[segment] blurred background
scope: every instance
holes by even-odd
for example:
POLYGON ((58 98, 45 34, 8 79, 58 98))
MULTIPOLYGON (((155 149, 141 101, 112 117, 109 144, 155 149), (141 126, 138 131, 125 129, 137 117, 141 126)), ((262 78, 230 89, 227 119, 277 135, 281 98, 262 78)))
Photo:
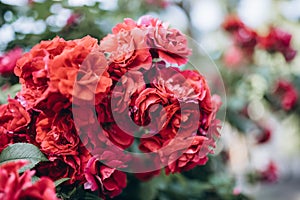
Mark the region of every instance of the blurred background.
MULTIPOLYGON (((227 99, 224 94, 222 112, 226 114, 222 131, 222 138, 219 142, 215 155, 211 155, 208 164, 181 175, 175 175, 169 179, 156 179, 143 184, 139 189, 150 199, 242 199, 275 200, 279 199, 300 200, 300 99, 300 57, 297 53, 300 49, 300 0, 53 0, 0 0, 0 104, 6 103, 7 97, 13 97, 20 88, 17 77, 13 75, 13 69, 18 58, 41 40, 49 40, 57 35, 66 39, 76 39, 88 35, 100 39, 111 31, 113 26, 128 17, 136 20, 141 16, 147 14, 157 17, 194 39, 204 49, 216 66, 220 74, 208 78, 212 86, 224 83, 227 99)), ((129 185, 125 192, 134 191, 135 184, 129 185)), ((205 69, 205 62, 199 61, 201 67, 205 69)))

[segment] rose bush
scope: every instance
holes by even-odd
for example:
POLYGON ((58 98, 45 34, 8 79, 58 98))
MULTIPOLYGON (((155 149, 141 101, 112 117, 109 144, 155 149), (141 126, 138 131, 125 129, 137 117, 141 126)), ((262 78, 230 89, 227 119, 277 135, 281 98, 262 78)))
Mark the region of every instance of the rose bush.
MULTIPOLYGON (((38 177, 49 176, 53 181, 66 180, 62 185, 68 188, 83 186, 84 189, 103 198, 112 198, 120 194, 127 184, 126 170, 133 167, 136 176, 142 180, 147 180, 160 173, 160 168, 165 168, 166 173, 180 173, 206 163, 208 159, 207 154, 211 152, 219 136, 218 129, 218 122, 215 117, 220 105, 219 99, 211 95, 207 81, 198 71, 182 70, 177 67, 187 63, 192 50, 188 48, 186 38, 179 30, 170 28, 157 19, 146 15, 136 22, 129 18, 112 28, 112 33, 103 38, 100 42, 89 36, 80 39, 67 41, 58 37, 48 41, 42 41, 17 61, 14 71, 19 78, 22 88, 15 99, 10 99, 8 104, 0 106, 0 133, 1 139, 0 150, 15 142, 24 142, 34 144, 48 160, 38 163, 34 168, 38 177), (142 157, 130 153, 134 146, 144 153, 142 157)), ((43 180, 39 182, 41 189, 49 184, 43 180)), ((34 192, 38 186, 30 186, 34 192)))

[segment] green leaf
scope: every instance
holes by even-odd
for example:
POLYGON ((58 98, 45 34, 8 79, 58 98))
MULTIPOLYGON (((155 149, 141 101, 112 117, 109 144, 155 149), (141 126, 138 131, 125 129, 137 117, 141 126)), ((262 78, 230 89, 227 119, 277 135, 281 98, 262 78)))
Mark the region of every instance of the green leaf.
POLYGON ((54 182, 55 186, 56 187, 63 183, 64 182, 70 180, 70 178, 62 178, 58 180, 57 180, 54 182))
POLYGON ((31 182, 34 183, 40 180, 40 178, 36 176, 34 176, 31 178, 31 182))
POLYGON ((19 170, 20 173, 25 171, 25 170, 33 168, 34 166, 40 162, 44 161, 48 161, 48 160, 42 152, 35 146, 31 144, 25 143, 17 143, 10 145, 3 150, 0 155, 0 164, 11 161, 24 160, 28 160, 30 163, 19 170))

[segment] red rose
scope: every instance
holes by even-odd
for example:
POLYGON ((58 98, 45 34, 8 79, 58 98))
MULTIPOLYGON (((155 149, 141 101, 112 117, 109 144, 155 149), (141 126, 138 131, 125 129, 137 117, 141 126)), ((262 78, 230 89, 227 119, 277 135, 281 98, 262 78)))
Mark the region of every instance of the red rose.
POLYGON ((189 170, 193 168, 198 165, 203 165, 207 162, 208 158, 205 153, 204 156, 201 151, 209 151, 205 149, 204 141, 209 140, 203 136, 181 137, 177 137, 173 139, 167 140, 162 139, 157 135, 155 136, 141 139, 140 149, 145 152, 154 152, 158 153, 162 163, 166 166, 165 169, 167 174, 172 173, 180 172, 189 170))
POLYGON ((260 180, 264 182, 273 183, 277 181, 278 179, 278 168, 276 164, 272 161, 270 161, 270 162, 264 170, 258 171, 259 177, 260 180))
POLYGON ((68 110, 63 110, 53 116, 48 116, 41 113, 38 117, 36 121, 36 134, 35 141, 39 144, 41 151, 48 154, 57 155, 74 155, 78 154, 77 150, 80 140, 72 117, 72 113, 68 110))
POLYGON ((277 95, 280 99, 282 108, 287 111, 291 110, 297 103, 298 99, 298 93, 295 87, 289 82, 284 80, 280 80, 276 83, 275 88, 275 95, 277 95))
POLYGON ((164 24, 160 21, 158 19, 152 18, 148 16, 144 16, 139 19, 139 25, 147 29, 148 30, 147 35, 148 40, 148 44, 152 51, 152 56, 155 58, 160 58, 172 64, 182 65, 187 63, 189 54, 191 56, 191 49, 188 49, 186 36, 184 36, 181 32, 176 29, 172 29, 168 28, 166 24, 164 24), (159 55, 155 55, 154 51, 155 52, 159 55))
POLYGON ((8 104, 2 105, 0 107, 0 127, 3 127, 7 132, 14 133, 26 133, 26 130, 29 123, 30 123, 31 119, 30 115, 20 103, 18 100, 12 99, 8 99, 8 104))
POLYGON ((0 153, 8 144, 16 142, 25 142, 29 139, 27 133, 27 128, 31 120, 31 116, 30 115, 20 103, 18 100, 12 99, 8 99, 8 103, 0 106, 0 153))
POLYGON ((17 47, 11 50, 4 54, 5 55, 0 56, 0 75, 5 75, 12 74, 14 70, 14 68, 18 59, 22 56, 22 49, 17 47))
POLYGON ((295 58, 297 51, 292 48, 291 46, 291 42, 292 36, 291 34, 280 29, 279 28, 271 27, 269 32, 268 35, 261 37, 259 41, 260 43, 261 48, 262 48, 270 52, 271 53, 275 52, 279 52, 282 53, 286 61, 289 62, 293 60, 295 58))
POLYGON ((115 86, 113 89, 112 94, 112 103, 113 109, 112 107, 112 112, 121 113, 128 109, 130 105, 132 97, 135 93, 138 93, 142 91, 145 87, 144 77, 142 73, 138 71, 129 71, 121 77, 119 81, 115 86))
POLYGON ((105 196, 110 196, 108 197, 112 198, 118 195, 119 195, 126 186, 126 174, 113 168, 111 168, 101 164, 97 157, 92 157, 89 161, 85 170, 85 176, 87 181, 84 186, 86 190, 87 189, 94 191, 98 190, 99 191, 99 195, 100 197, 105 198, 105 196))
POLYGON ((55 186, 53 182, 48 178, 41 178, 41 179, 36 182, 36 183, 22 191, 20 194, 19 199, 41 200, 58 200, 55 193, 55 186))
POLYGON ((180 71, 175 68, 165 68, 167 69, 160 70, 153 80, 152 80, 154 88, 147 88, 140 93, 133 102, 132 107, 136 108, 133 114, 133 118, 136 123, 144 126, 150 123, 151 120, 156 122, 157 126, 154 130, 158 131, 168 126, 173 127, 174 131, 180 127, 185 128, 191 133, 196 130, 198 125, 201 125, 203 130, 207 130, 207 129, 211 122, 210 115, 214 112, 209 89, 204 77, 195 71, 185 70, 187 71, 180 71), (164 108, 159 109, 156 104, 160 104, 164 108), (151 115, 154 117, 154 119, 151 119, 151 115), (199 121, 199 124, 195 123, 199 121), (194 127, 192 131, 191 127, 194 127), (150 107, 152 107, 150 112, 150 107))
MULTIPOLYGON (((108 65, 104 54, 100 52, 99 48, 94 48, 87 56, 81 66, 77 74, 76 73, 77 79, 74 88, 71 86, 72 90, 69 91, 70 94, 73 94, 73 97, 85 101, 95 101, 95 104, 98 104, 102 98, 103 95, 106 96, 106 92, 112 84, 112 81, 107 70, 108 70, 108 65)), ((75 80, 74 78, 73 83, 74 85, 75 80)), ((77 103, 77 101, 74 102, 77 103)))
POLYGON ((256 32, 249 27, 244 24, 237 16, 230 16, 223 22, 223 27, 226 31, 230 32, 233 36, 234 41, 236 46, 240 47, 245 53, 244 55, 250 58, 253 55, 255 47, 257 43, 258 37, 256 32))
POLYGON ((140 28, 133 26, 127 26, 126 22, 123 24, 119 24, 113 29, 115 34, 110 34, 101 40, 100 44, 100 48, 104 53, 108 54, 108 58, 110 65, 109 71, 111 76, 116 80, 117 80, 128 71, 130 70, 149 69, 151 66, 152 60, 150 52, 146 42, 147 42, 145 37, 146 31, 140 28))
POLYGON ((260 133, 257 137, 257 143, 260 144, 264 144, 268 142, 268 140, 269 142, 272 136, 272 132, 269 128, 265 127, 262 127, 262 129, 260 133))
MULTIPOLYGON (((59 92, 71 100, 73 93, 73 88, 77 75, 79 69, 81 65, 90 52, 97 46, 97 40, 88 36, 77 40, 65 41, 64 39, 57 37, 50 41, 43 41, 39 44, 35 46, 18 61, 15 70, 15 74, 20 77, 20 81, 22 85, 22 89, 18 96, 26 101, 26 107, 30 109, 53 93, 59 92)), ((87 78, 88 71, 84 71, 83 74, 84 75, 83 80, 87 78)), ((89 70, 89 66, 84 66, 89 70)), ((82 86, 84 81, 80 82, 82 86)))
POLYGON ((110 141, 114 144, 123 149, 130 147, 134 140, 133 134, 129 134, 123 130, 115 123, 109 123, 111 124, 107 124, 103 127, 105 131, 103 132, 110 141))
POLYGON ((27 161, 16 161, 12 162, 6 163, 0 166, 0 199, 5 200, 17 200, 21 199, 44 200, 57 200, 55 192, 55 185, 50 179, 43 177, 39 180, 33 184, 31 179, 35 172, 27 170, 20 177, 18 170, 26 164, 27 164, 27 161))
POLYGON ((35 168, 38 176, 46 176, 50 178, 55 181, 56 180, 58 180, 62 178, 69 178, 71 179, 63 184, 72 184, 76 183, 83 184, 85 180, 84 174, 84 170, 86 166, 88 161, 91 157, 90 153, 87 150, 84 146, 80 146, 78 150, 78 155, 56 156, 52 156, 51 154, 48 156, 49 162, 43 162, 38 164, 35 168))
POLYGON ((208 157, 207 156, 203 156, 200 151, 203 150, 203 142, 208 138, 206 138, 202 136, 197 136, 187 139, 182 140, 184 141, 178 140, 172 141, 173 145, 169 148, 173 150, 171 150, 169 153, 167 149, 163 151, 164 155, 163 154, 163 158, 167 158, 172 159, 173 157, 177 157, 179 158, 175 161, 171 161, 173 160, 167 161, 168 165, 165 170, 167 174, 172 173, 187 171, 193 168, 198 165, 204 165, 208 161, 208 157), (180 145, 181 141, 183 143, 187 142, 191 144, 188 148, 189 149, 185 150, 186 147, 184 145, 184 152, 182 153, 183 149, 180 149, 180 145), (191 143, 187 140, 192 139, 191 143), (177 155, 180 151, 180 157, 177 155))
POLYGON ((254 53, 254 49, 257 43, 257 33, 249 28, 247 27, 245 27, 240 29, 233 34, 235 43, 240 47, 247 53, 251 55, 254 53))
POLYGON ((67 26, 71 26, 76 25, 79 23, 81 16, 79 13, 72 13, 71 15, 67 20, 67 26))
POLYGON ((218 121, 215 120, 215 116, 220 106, 220 99, 216 96, 210 96, 210 90, 204 78, 198 72, 189 70, 181 71, 175 68, 168 68, 159 70, 152 82, 154 88, 148 88, 142 91, 133 102, 133 107, 137 107, 133 115, 136 123, 144 126, 151 122, 156 126, 150 128, 150 133, 154 133, 154 136, 145 134, 141 139, 141 143, 139 147, 143 152, 153 152, 158 153, 163 164, 167 166, 165 171, 173 173, 191 169, 197 165, 202 165, 206 163, 208 153, 212 153, 211 147, 215 147, 215 141, 219 136, 218 128, 219 128, 218 121), (160 104, 164 107, 156 113, 155 108, 150 111, 150 106, 155 106, 155 104, 160 104))
POLYGON ((20 77, 20 81, 23 86, 27 88, 35 89, 39 89, 42 93, 48 87, 48 83, 49 79, 48 74, 49 61, 54 57, 60 54, 67 45, 66 41, 58 37, 57 37, 52 40, 48 41, 43 41, 39 44, 34 46, 29 52, 24 54, 18 61, 16 67, 14 71, 16 75, 20 77))
POLYGON ((7 134, 6 130, 2 127, 0 127, 0 154, 4 148, 5 149, 8 145, 13 143, 13 139, 12 135, 7 134))
POLYGON ((227 30, 225 31, 233 32, 238 30, 239 29, 244 27, 245 25, 240 19, 239 17, 234 15, 229 15, 231 16, 227 16, 222 25, 223 29, 227 30))

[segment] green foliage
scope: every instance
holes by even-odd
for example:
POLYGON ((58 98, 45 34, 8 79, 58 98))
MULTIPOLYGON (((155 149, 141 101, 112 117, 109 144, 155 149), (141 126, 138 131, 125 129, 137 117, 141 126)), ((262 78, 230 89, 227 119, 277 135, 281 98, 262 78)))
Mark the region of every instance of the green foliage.
POLYGON ((54 183, 57 188, 60 184, 61 184, 71 179, 69 178, 62 178, 60 179, 55 181, 54 183))
POLYGON ((44 161, 48 161, 48 160, 42 152, 35 146, 31 144, 25 143, 16 143, 10 145, 3 150, 0 155, 0 164, 5 163, 10 161, 25 160, 29 161, 29 164, 20 169, 20 172, 24 172, 25 170, 33 168, 34 166, 40 162, 44 161))

